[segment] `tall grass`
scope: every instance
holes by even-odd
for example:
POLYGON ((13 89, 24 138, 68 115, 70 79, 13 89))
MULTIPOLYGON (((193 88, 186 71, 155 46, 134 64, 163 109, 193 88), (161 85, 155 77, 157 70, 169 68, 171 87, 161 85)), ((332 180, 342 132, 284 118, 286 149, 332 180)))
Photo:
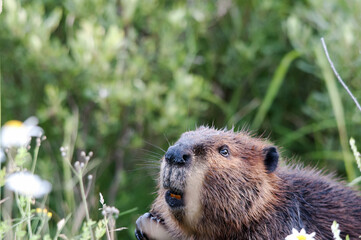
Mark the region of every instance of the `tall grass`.
POLYGON ((353 163, 350 151, 348 145, 348 139, 345 121, 344 116, 345 116, 343 107, 338 89, 336 85, 335 77, 334 76, 325 56, 321 46, 315 49, 315 53, 318 65, 320 66, 322 75, 325 81, 327 89, 332 106, 333 111, 336 121, 339 134, 339 137, 342 149, 343 156, 348 179, 350 181, 354 179, 356 175, 353 167, 353 163))
MULTIPOLYGON (((44 186, 38 176, 32 174, 37 173, 38 154, 44 141, 52 141, 44 136, 36 138, 33 144, 29 143, 27 147, 6 147, 7 158, 5 164, 1 169, 0 176, 0 185, 4 190, 5 195, 0 197, 0 239, 29 239, 33 240, 40 239, 89 239, 93 240, 105 238, 110 239, 116 239, 115 232, 126 229, 116 227, 116 217, 130 213, 137 209, 131 209, 122 213, 114 207, 106 205, 103 196, 99 202, 93 202, 95 192, 91 189, 95 180, 90 172, 97 166, 93 162, 93 153, 80 152, 79 156, 74 161, 72 152, 74 148, 75 136, 73 131, 77 125, 69 124, 65 132, 66 146, 60 148, 59 155, 69 171, 68 175, 64 175, 63 183, 59 183, 51 179, 53 190, 56 194, 45 195, 38 193, 43 191, 44 186), (34 184, 25 189, 20 185, 27 185, 27 182, 21 182, 23 178, 18 179, 17 182, 11 181, 11 177, 23 174, 26 173, 28 181, 34 181, 36 188, 34 184), (55 205, 57 209, 49 208, 55 205), (99 209, 99 214, 93 213, 99 209)), ((74 119, 78 118, 75 113, 74 119)), ((74 120, 69 120, 72 124, 74 120)))

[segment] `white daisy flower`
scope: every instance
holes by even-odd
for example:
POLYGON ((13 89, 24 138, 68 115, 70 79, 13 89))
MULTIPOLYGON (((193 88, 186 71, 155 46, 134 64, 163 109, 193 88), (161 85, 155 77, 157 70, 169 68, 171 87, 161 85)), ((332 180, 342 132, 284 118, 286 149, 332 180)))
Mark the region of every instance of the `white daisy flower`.
POLYGON ((312 234, 307 234, 305 230, 303 229, 302 228, 300 232, 293 228, 292 230, 292 234, 287 236, 285 239, 286 240, 315 240, 314 235, 315 237, 315 232, 311 233, 312 234))
POLYGON ((48 181, 44 180, 43 180, 38 176, 34 174, 27 172, 16 172, 11 174, 6 178, 5 183, 5 187, 14 192, 19 193, 17 194, 38 198, 40 198, 47 194, 51 191, 52 186, 48 181))
POLYGON ((7 121, 0 131, 0 141, 1 139, 0 146, 3 148, 20 147, 24 147, 30 143, 31 137, 40 137, 43 133, 43 129, 36 125, 39 123, 37 118, 33 116, 34 117, 30 117, 23 122, 16 120, 7 121))

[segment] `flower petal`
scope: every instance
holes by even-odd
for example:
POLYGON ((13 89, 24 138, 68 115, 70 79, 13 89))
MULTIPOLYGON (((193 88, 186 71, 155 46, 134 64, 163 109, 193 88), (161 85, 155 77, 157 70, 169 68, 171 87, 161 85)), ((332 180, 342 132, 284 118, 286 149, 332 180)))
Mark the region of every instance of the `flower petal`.
POLYGON ((33 137, 40 137, 42 136, 44 132, 43 129, 37 126, 33 126, 29 128, 29 135, 33 137))
POLYGON ((19 121, 15 120, 10 121, 1 128, 0 133, 1 144, 3 148, 20 147, 24 147, 30 143, 32 137, 41 137, 44 133, 43 129, 37 126, 38 120, 35 116, 29 118, 23 123, 19 121))
POLYGON ((10 174, 6 179, 5 186, 12 191, 22 195, 38 198, 40 198, 47 194, 51 191, 52 186, 48 181, 44 180, 43 180, 38 176, 28 172, 15 172, 17 173, 10 174))
POLYGON ((3 126, 0 132, 1 143, 3 148, 20 147, 26 146, 30 141, 30 137, 27 130, 22 126, 19 127, 15 126, 3 126))
POLYGON ((28 118, 23 122, 24 125, 29 126, 36 126, 39 122, 38 118, 34 116, 32 116, 28 118))

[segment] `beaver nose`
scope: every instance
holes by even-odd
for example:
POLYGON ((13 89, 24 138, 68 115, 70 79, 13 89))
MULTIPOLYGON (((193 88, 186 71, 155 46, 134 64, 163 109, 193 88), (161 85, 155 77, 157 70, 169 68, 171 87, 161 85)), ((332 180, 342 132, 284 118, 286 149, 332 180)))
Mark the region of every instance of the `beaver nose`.
POLYGON ((168 164, 175 165, 180 165, 178 166, 185 165, 191 159, 191 155, 189 151, 183 146, 179 146, 179 145, 177 146, 172 146, 169 148, 168 149, 165 155, 165 160, 166 160, 168 164))

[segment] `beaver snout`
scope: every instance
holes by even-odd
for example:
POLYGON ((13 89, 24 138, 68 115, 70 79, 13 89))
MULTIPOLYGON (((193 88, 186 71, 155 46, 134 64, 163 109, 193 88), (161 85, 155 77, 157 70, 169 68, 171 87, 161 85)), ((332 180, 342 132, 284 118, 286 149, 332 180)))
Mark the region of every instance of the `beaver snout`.
POLYGON ((189 148, 182 144, 179 144, 169 147, 165 155, 165 159, 168 164, 178 166, 183 166, 187 164, 191 161, 191 152, 189 148))
POLYGON ((174 210, 182 208, 184 205, 184 194, 186 184, 186 180, 192 159, 192 155, 191 148, 186 145, 182 143, 178 143, 168 148, 165 154, 164 159, 164 163, 161 174, 163 188, 166 190, 165 195, 165 200, 170 208, 174 210))

